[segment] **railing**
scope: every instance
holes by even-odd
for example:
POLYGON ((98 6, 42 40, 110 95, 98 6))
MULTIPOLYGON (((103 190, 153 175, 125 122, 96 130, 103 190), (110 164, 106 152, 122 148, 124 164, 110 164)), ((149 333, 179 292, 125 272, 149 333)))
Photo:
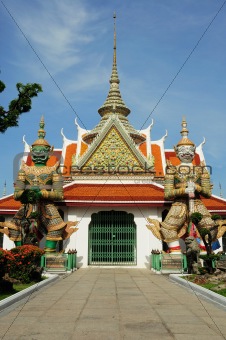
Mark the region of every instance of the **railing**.
POLYGON ((75 252, 72 252, 68 253, 60 254, 62 253, 56 253, 44 254, 41 258, 41 267, 43 267, 44 271, 53 272, 62 272, 73 271, 77 269, 77 253, 75 252))
POLYGON ((160 273, 182 273, 187 272, 187 260, 186 255, 182 254, 167 254, 157 253, 153 253, 150 255, 151 269, 154 271, 160 273))

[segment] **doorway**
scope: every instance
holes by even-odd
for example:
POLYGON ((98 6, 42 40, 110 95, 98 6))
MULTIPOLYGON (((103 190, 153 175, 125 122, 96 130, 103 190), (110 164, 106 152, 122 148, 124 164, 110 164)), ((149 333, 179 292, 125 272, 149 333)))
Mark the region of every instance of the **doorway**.
POLYGON ((88 265, 136 265, 137 258, 136 243, 136 225, 134 221, 134 215, 123 211, 103 211, 92 214, 89 226, 89 244, 88 265))

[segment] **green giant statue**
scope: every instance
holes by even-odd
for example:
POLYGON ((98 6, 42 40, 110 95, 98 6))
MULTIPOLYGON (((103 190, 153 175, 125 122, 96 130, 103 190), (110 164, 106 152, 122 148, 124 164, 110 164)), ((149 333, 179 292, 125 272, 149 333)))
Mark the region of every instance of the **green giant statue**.
POLYGON ((0 232, 7 234, 12 241, 14 241, 16 246, 22 245, 29 233, 35 237, 39 241, 46 234, 45 252, 56 252, 56 243, 67 238, 78 229, 73 227, 78 222, 64 222, 53 202, 63 200, 63 180, 59 168, 59 162, 52 166, 47 166, 47 162, 53 149, 45 139, 44 120, 42 116, 40 123, 40 128, 38 131, 38 139, 31 145, 31 157, 34 164, 30 166, 23 163, 17 177, 14 194, 14 199, 21 202, 22 206, 11 221, 2 222, 0 232))

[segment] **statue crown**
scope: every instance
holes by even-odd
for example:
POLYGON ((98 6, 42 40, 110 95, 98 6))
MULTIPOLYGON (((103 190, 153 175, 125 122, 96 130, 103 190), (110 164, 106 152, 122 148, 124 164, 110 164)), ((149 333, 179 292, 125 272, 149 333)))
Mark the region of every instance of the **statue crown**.
POLYGON ((182 137, 182 139, 177 143, 176 147, 183 145, 189 145, 195 147, 195 145, 188 137, 189 130, 187 128, 187 123, 185 117, 183 117, 182 122, 182 129, 180 133, 181 133, 182 137))
POLYGON ((42 115, 39 125, 40 127, 38 131, 38 138, 32 145, 32 147, 37 146, 46 146, 50 148, 51 148, 50 144, 44 139, 46 134, 45 130, 44 129, 45 125, 44 121, 44 117, 42 115))

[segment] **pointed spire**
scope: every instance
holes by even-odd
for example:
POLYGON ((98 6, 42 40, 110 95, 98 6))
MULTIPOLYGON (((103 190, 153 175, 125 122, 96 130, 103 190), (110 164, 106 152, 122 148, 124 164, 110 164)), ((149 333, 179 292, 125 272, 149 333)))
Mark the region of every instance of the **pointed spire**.
MULTIPOLYGON (((116 56, 116 14, 115 11, 113 16, 114 22, 114 45, 113 49, 114 47, 113 60, 113 68, 115 64, 115 67, 117 68, 116 56)), ((116 71, 118 70, 116 68, 116 71)))
POLYGON ((117 114, 117 117, 123 125, 126 130, 136 144, 138 144, 145 141, 146 138, 140 133, 133 128, 129 122, 127 117, 130 113, 130 109, 126 106, 121 96, 119 85, 120 81, 118 75, 117 69, 116 46, 116 15, 115 12, 113 16, 114 20, 114 33, 113 56, 113 63, 111 76, 109 81, 110 83, 110 89, 106 100, 103 104, 98 111, 102 118, 98 124, 94 129, 82 136, 84 143, 91 144, 96 136, 98 135, 109 118, 117 114))
POLYGON ((6 196, 6 182, 5 180, 3 192, 3 197, 6 196))
MULTIPOLYGON (((112 72, 110 80, 110 84, 114 83, 119 84, 120 82, 118 75, 117 69, 117 65, 116 48, 116 14, 115 12, 113 16, 114 20, 114 37, 113 54, 113 61, 112 72)), ((110 88, 110 92, 112 89, 113 88, 110 88)))
POLYGON ((220 195, 221 198, 223 198, 222 191, 221 183, 219 183, 220 195))
POLYGON ((116 113, 120 113, 126 116, 130 113, 130 111, 126 106, 121 96, 119 85, 120 81, 118 75, 117 68, 116 47, 116 16, 115 12, 113 16, 114 20, 114 35, 113 56, 113 62, 112 71, 110 79, 110 89, 106 100, 102 107, 98 110, 99 113, 102 117, 106 114, 116 113))

